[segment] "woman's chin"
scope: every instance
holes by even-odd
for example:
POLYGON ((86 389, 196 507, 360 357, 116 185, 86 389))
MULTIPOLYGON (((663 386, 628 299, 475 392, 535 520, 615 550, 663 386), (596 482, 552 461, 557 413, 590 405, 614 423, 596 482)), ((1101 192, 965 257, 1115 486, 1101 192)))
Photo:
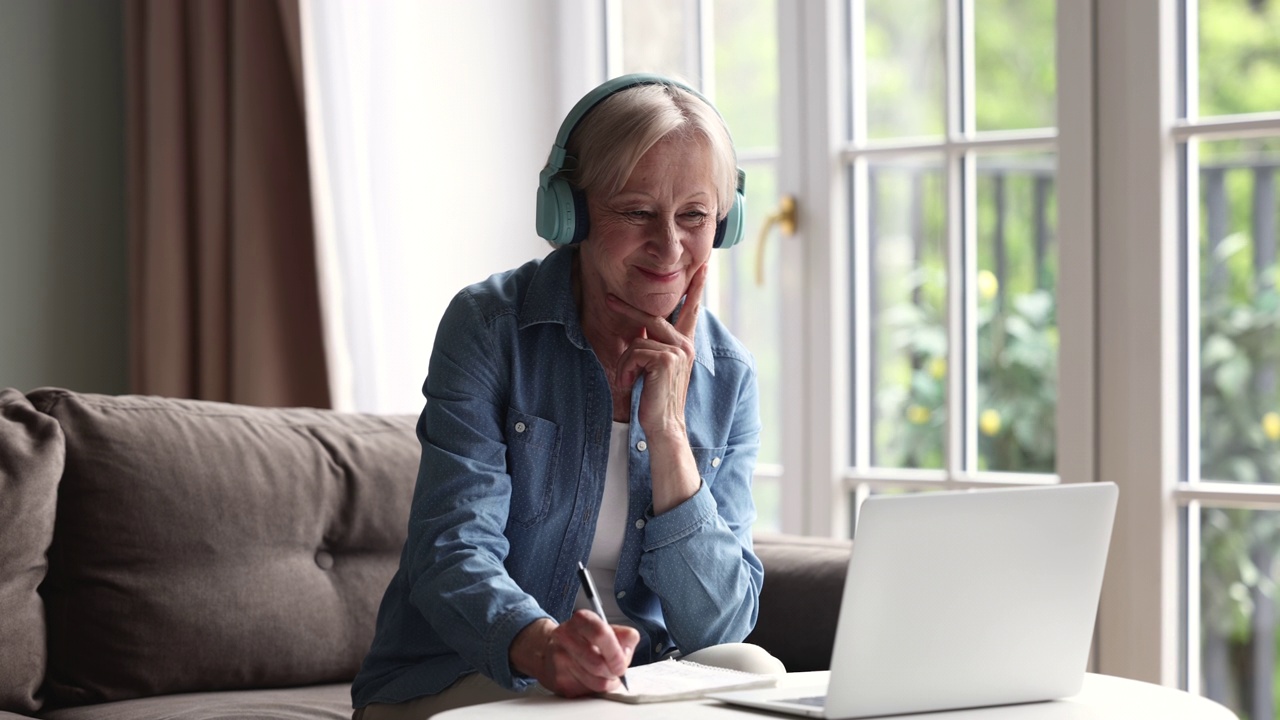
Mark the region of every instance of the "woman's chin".
POLYGON ((642 296, 634 299, 624 299, 638 309, 647 314, 657 317, 667 317, 674 311, 678 304, 679 296, 669 293, 659 293, 642 296))

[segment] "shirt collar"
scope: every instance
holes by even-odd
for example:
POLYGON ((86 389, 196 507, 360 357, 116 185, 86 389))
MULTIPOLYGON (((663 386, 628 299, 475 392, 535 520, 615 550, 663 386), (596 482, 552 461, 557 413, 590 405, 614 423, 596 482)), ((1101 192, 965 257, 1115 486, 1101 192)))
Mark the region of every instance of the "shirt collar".
MULTIPOLYGON (((557 323, 564 326, 567 338, 577 347, 584 350, 591 349, 582 330, 572 286, 572 266, 577 247, 572 244, 555 249, 547 255, 537 268, 519 312, 519 326, 522 330, 534 324, 547 323, 557 323)), ((714 375, 715 368, 705 310, 699 315, 695 337, 695 361, 703 366, 714 375)))

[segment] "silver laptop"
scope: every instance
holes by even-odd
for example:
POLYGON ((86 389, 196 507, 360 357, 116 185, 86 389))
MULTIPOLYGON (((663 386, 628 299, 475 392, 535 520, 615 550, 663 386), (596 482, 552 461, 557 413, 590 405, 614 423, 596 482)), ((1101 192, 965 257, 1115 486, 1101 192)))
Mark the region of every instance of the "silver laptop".
POLYGON ((1077 695, 1084 679, 1118 494, 1115 483, 1081 484, 870 497, 861 508, 839 616, 827 686, 718 693, 709 696, 727 703, 813 717, 840 719, 1042 701, 1077 695))

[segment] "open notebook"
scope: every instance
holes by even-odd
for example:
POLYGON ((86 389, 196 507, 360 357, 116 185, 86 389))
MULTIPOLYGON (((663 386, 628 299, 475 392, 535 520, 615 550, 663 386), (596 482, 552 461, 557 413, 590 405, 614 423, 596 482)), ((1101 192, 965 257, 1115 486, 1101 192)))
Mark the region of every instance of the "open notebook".
POLYGON ((768 687, 775 686, 778 676, 751 673, 705 665, 694 662, 670 659, 645 665, 629 667, 626 674, 631 691, 621 688, 617 691, 602 694, 603 698, 628 703, 642 703, 671 701, 698 698, 711 692, 768 687))

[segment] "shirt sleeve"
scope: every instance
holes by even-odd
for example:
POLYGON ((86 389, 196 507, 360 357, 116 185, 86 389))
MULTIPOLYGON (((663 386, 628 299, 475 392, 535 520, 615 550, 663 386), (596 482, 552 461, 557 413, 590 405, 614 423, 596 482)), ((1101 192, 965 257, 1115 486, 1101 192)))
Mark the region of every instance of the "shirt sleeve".
POLYGON ((508 652, 513 638, 528 624, 549 614, 506 573, 504 563, 510 548, 503 532, 509 513, 511 489, 502 424, 509 380, 483 317, 473 298, 464 291, 455 298, 443 316, 437 335, 424 388, 426 403, 417 427, 423 454, 411 510, 405 556, 411 603, 462 658, 504 688, 521 689, 532 681, 512 675, 508 652))
POLYGON ((646 519, 639 575, 660 599, 668 632, 680 651, 686 654, 709 646, 742 641, 755 626, 764 567, 752 550, 751 528, 756 516, 751 493, 751 482, 758 453, 760 426, 755 372, 742 373, 726 450, 712 482, 704 478, 701 487, 692 497, 664 514, 646 519))

